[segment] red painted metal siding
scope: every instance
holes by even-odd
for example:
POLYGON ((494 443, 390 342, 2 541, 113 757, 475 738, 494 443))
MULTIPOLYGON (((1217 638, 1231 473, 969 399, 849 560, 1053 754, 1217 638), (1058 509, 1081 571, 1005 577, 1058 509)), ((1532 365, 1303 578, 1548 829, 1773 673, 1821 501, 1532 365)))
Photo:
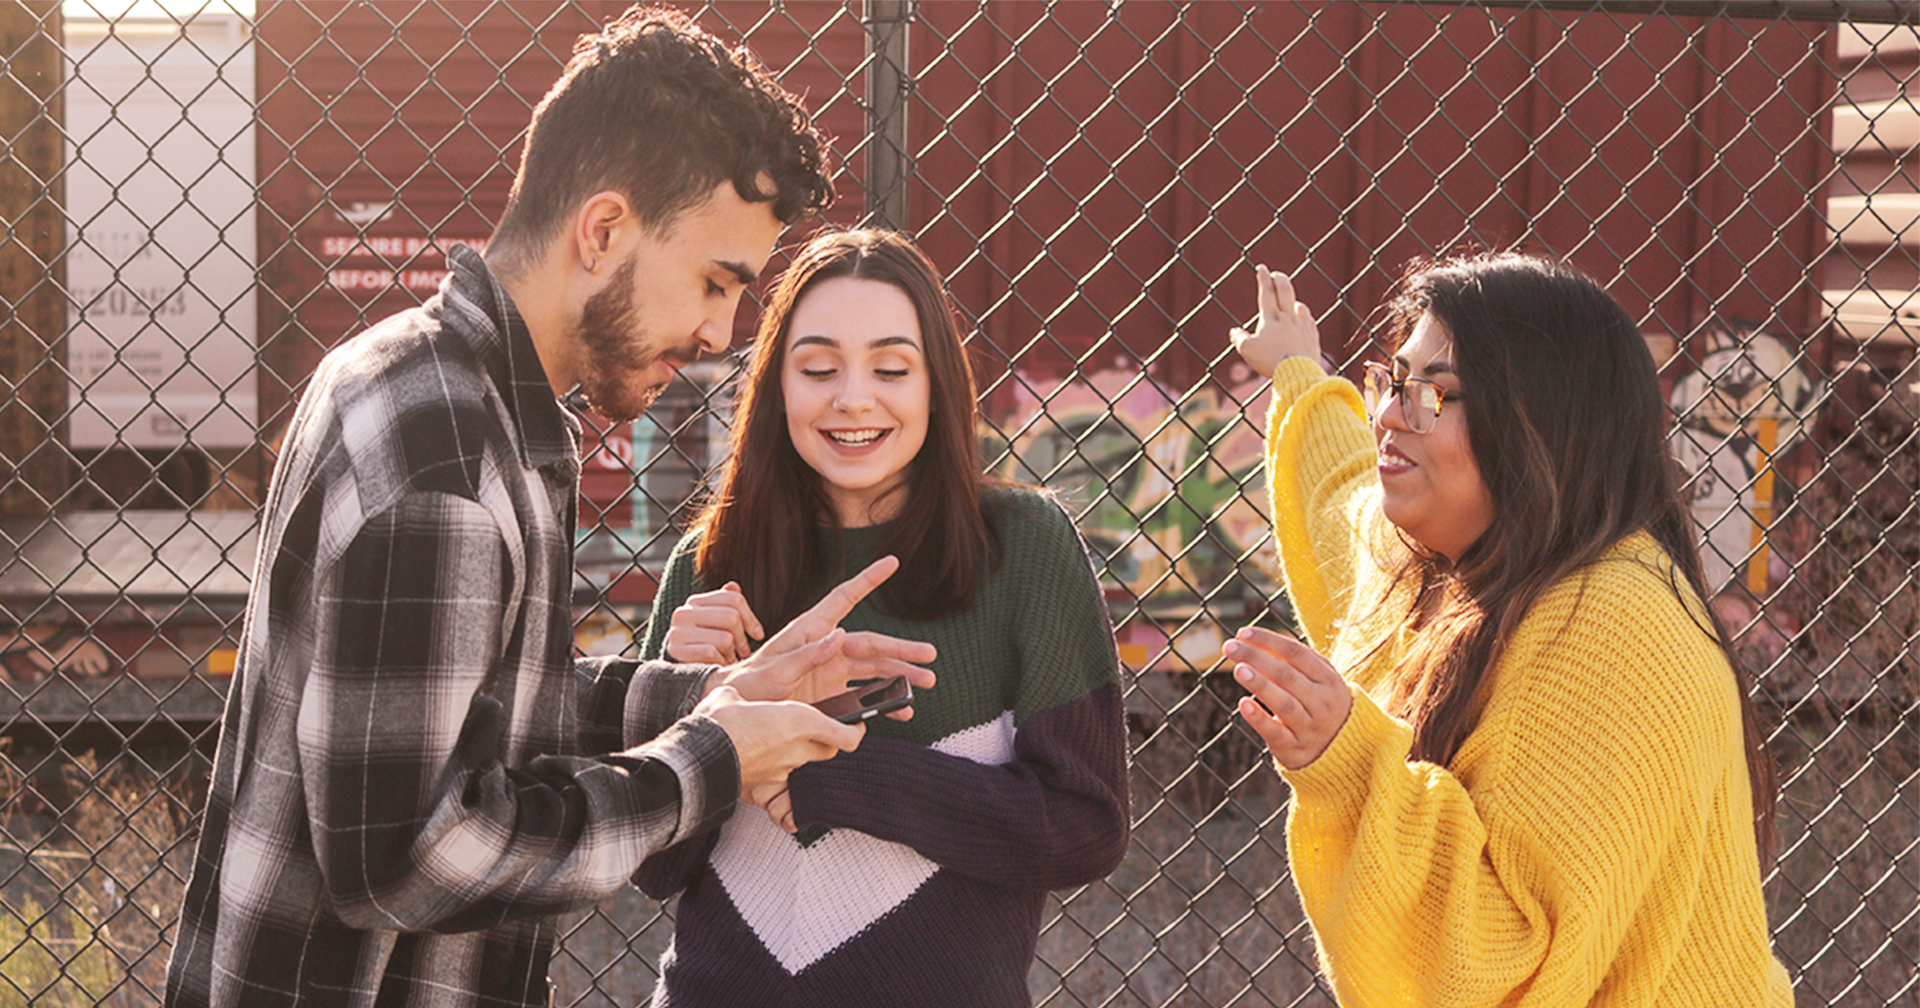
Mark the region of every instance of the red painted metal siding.
POLYGON ((1500 247, 1524 237, 1533 249, 1565 256, 1607 281, 1647 328, 1683 334, 1709 315, 1773 318, 1790 330, 1809 332, 1817 318, 1817 294, 1804 275, 1827 237, 1808 193, 1830 168, 1819 117, 1834 86, 1816 25, 1568 15, 1410 5, 1041 4, 1032 0, 992 0, 982 16, 969 4, 924 3, 913 63, 921 76, 913 125, 922 183, 913 193, 913 215, 936 262, 955 268, 954 291, 1000 349, 1028 347, 1022 367, 1149 357, 1177 334, 1186 337, 1156 364, 1177 385, 1194 379, 1225 343, 1224 330, 1252 307, 1246 261, 1302 272, 1302 297, 1334 314, 1322 328, 1331 344, 1364 332, 1364 319, 1408 260, 1472 243, 1500 247))
MULTIPOLYGON (((995 385, 1010 359, 1027 374, 1146 361, 1173 388, 1202 378, 1236 318, 1251 311, 1249 260, 1299 272, 1302 296, 1325 312, 1328 345, 1358 347, 1370 312, 1407 261, 1469 244, 1527 247, 1566 256, 1606 281, 1649 330, 1685 335, 1707 317, 1747 317, 1803 334, 1816 326, 1819 298, 1806 273, 1827 242, 1814 191, 1831 164, 1820 115, 1834 86, 1815 25, 1569 15, 1411 5, 1044 4, 1033 0, 992 0, 985 4, 923 2, 912 37, 910 217, 933 259, 950 272, 956 301, 981 326, 983 383, 995 385)), ((332 343, 431 292, 444 266, 438 242, 486 236, 505 201, 524 123, 580 33, 624 4, 513 5, 265 4, 259 17, 263 427, 278 428, 288 396, 332 343), (393 210, 361 232, 342 213, 390 201, 393 210)), ((807 101, 847 162, 834 221, 857 220, 864 198, 863 29, 846 4, 729 2, 701 15, 724 38, 750 37, 753 50, 807 101)), ((735 340, 751 334, 752 312, 741 313, 735 340)))

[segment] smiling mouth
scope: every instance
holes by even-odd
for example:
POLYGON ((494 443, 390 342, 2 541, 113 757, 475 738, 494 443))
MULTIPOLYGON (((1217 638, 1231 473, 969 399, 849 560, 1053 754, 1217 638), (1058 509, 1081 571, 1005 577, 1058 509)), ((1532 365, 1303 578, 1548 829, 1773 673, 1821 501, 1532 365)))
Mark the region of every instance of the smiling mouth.
POLYGON ((822 431, 827 438, 838 444, 853 447, 859 447, 871 444, 878 440, 887 433, 887 429, 863 429, 861 430, 842 430, 822 431))
POLYGON ((1382 448, 1378 455, 1378 463, 1385 466, 1402 467, 1410 467, 1416 465, 1411 459, 1391 448, 1382 448))

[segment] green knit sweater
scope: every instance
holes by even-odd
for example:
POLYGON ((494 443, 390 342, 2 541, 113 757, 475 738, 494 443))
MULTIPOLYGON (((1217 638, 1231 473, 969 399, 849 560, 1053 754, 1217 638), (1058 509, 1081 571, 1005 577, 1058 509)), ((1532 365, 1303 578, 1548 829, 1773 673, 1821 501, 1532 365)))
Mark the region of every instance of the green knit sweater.
MULTIPOLYGON (((781 833, 758 808, 744 807, 722 828, 651 858, 635 880, 657 898, 681 893, 675 941, 663 961, 655 1005, 779 1004, 836 1006, 866 1004, 1023 1005, 1045 892, 1104 878, 1125 852, 1128 824, 1125 731, 1112 632, 1084 545, 1068 516, 1049 498, 1029 490, 990 490, 982 505, 1000 541, 1003 561, 968 610, 928 620, 902 620, 870 597, 841 624, 934 643, 938 686, 917 694, 911 721, 875 720, 858 750, 799 769, 789 780, 799 836, 781 833)), ((659 655, 672 611, 703 586, 692 569, 697 537, 687 537, 670 560, 641 654, 659 655)), ((821 585, 835 584, 868 562, 886 527, 826 531, 823 555, 840 557, 821 585)))

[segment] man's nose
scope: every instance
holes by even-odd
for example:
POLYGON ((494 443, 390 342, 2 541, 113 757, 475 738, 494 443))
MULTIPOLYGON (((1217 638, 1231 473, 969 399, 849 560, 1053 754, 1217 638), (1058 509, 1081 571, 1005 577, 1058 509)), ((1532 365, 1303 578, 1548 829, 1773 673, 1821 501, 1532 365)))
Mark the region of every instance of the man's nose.
POLYGON ((711 354, 723 354, 731 347, 731 319, 710 318, 702 322, 694 335, 702 350, 711 354))

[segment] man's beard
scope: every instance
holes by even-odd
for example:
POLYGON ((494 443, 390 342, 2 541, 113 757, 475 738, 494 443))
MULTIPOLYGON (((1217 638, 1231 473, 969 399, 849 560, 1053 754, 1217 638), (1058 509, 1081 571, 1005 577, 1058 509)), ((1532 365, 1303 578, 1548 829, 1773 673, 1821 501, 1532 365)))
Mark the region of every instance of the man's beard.
POLYGON ((586 300, 575 328, 576 342, 583 350, 579 378, 582 394, 594 411, 615 424, 631 423, 644 413, 663 390, 664 384, 635 388, 635 378, 663 359, 683 367, 698 357, 700 350, 697 344, 666 351, 638 324, 633 285, 637 256, 631 256, 611 275, 606 286, 586 300))

